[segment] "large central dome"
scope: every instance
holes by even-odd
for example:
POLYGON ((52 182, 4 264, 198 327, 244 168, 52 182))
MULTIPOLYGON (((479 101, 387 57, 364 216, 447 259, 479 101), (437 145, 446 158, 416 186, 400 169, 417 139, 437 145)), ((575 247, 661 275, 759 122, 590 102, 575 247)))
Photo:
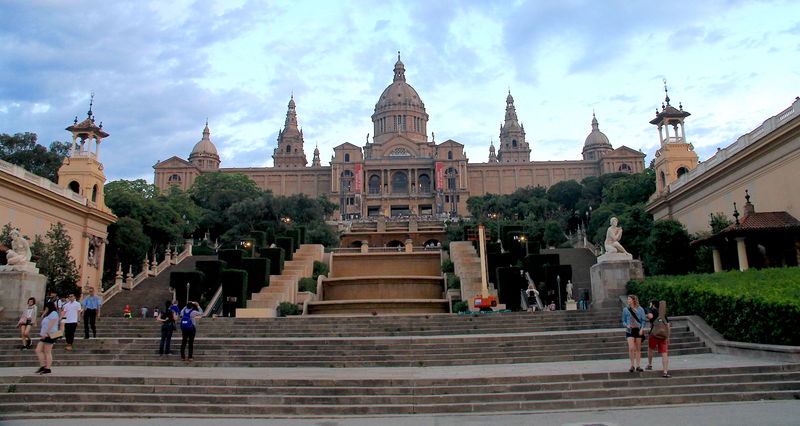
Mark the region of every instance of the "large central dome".
POLYGON ((410 139, 418 141, 427 141, 426 126, 428 118, 424 105, 416 90, 406 82, 404 65, 398 54, 398 59, 394 66, 394 75, 393 82, 384 90, 375 106, 375 110, 373 116, 375 143, 381 143, 391 138, 392 134, 401 133, 410 139))

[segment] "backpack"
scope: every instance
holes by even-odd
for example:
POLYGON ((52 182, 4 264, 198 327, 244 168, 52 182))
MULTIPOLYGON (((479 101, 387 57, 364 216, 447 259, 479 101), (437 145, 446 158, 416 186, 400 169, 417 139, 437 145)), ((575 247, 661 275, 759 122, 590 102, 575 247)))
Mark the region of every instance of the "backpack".
POLYGON ((180 326, 182 331, 187 332, 194 331, 195 327, 191 317, 193 310, 185 310, 182 316, 180 326))
POLYGON ((659 313, 657 318, 652 324, 650 336, 662 340, 668 339, 670 335, 670 329, 668 324, 666 320, 666 302, 662 300, 659 304, 659 313))

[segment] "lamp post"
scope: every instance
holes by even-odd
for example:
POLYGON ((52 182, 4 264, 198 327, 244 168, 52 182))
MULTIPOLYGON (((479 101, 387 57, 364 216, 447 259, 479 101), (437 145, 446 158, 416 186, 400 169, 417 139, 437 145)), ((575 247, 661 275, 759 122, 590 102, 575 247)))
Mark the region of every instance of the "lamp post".
POLYGON ((186 305, 188 305, 189 301, 189 300, 190 282, 187 282, 186 285, 186 305))
POLYGON ((561 278, 560 280, 560 275, 557 275, 556 279, 557 283, 557 291, 559 303, 558 307, 558 311, 562 309, 561 300, 561 291, 560 284, 561 278))
POLYGON ((524 235, 522 235, 518 237, 519 242, 523 245, 525 254, 525 258, 526 256, 527 258, 528 254, 527 237, 524 235))
POLYGON ((495 222, 497 230, 497 242, 500 244, 501 248, 501 253, 503 250, 502 245, 502 241, 499 222, 500 214, 495 212, 489 213, 488 217, 495 220, 495 222))

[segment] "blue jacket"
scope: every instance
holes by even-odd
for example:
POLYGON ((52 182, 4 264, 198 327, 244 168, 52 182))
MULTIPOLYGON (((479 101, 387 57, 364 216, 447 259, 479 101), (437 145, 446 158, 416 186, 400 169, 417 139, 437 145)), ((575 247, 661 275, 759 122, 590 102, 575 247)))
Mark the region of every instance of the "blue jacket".
POLYGON ((636 312, 636 320, 635 320, 637 324, 633 324, 632 317, 631 313, 628 307, 623 308, 622 313, 622 320, 623 326, 627 328, 629 326, 632 328, 645 328, 647 320, 645 310, 640 306, 633 310, 636 312))

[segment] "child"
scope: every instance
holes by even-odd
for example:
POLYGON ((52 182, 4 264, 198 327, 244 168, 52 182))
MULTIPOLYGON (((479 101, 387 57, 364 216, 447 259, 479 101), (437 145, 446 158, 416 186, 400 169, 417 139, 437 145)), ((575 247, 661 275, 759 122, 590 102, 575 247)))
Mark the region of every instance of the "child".
POLYGON ((156 306, 153 311, 153 316, 154 318, 158 318, 160 315, 159 309, 156 306))
POLYGON ((147 318, 148 308, 146 306, 142 306, 144 307, 141 307, 141 314, 142 318, 147 318))
POLYGON ((132 318, 132 311, 129 305, 126 305, 123 311, 123 317, 126 318, 132 318))

